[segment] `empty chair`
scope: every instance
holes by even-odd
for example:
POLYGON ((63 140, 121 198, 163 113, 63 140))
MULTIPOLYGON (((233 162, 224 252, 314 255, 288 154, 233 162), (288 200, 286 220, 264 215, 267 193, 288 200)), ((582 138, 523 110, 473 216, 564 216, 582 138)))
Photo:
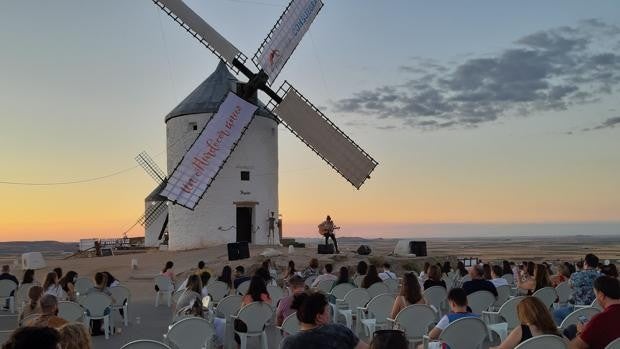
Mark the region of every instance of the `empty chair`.
POLYGON ((433 286, 423 291, 424 297, 428 304, 433 306, 437 310, 439 314, 443 314, 443 310, 445 307, 445 303, 447 299, 447 291, 445 287, 439 286, 433 286))
MULTIPOLYGON (((352 328, 352 321, 354 313, 357 317, 358 312, 358 308, 366 305, 370 299, 370 297, 366 289, 360 288, 354 288, 346 294, 342 301, 337 301, 337 305, 343 305, 347 308, 339 308, 336 315, 340 314, 345 318, 345 322, 347 327, 352 328)), ((357 333, 359 326, 359 321, 357 321, 357 325, 356 330, 357 333)))
POLYGON ((549 309, 555 301, 557 297, 557 294, 555 288, 551 287, 544 287, 533 293, 533 296, 539 298, 549 309))
POLYGON ((369 296, 372 298, 382 294, 390 293, 388 288, 386 284, 382 282, 377 282, 368 287, 367 289, 369 296))
POLYGON ((604 348, 606 349, 620 349, 620 337, 610 343, 604 348))
POLYGON ((578 309, 569 314, 562 322, 559 327, 565 330, 568 326, 577 324, 579 320, 579 317, 584 316, 588 321, 596 314, 600 313, 599 309, 591 307, 584 308, 578 309))
POLYGON ((370 336, 374 333, 375 329, 387 329, 389 316, 395 299, 395 295, 385 293, 376 296, 369 301, 366 307, 361 307, 360 311, 361 317, 361 323, 364 327, 367 336, 370 336))
POLYGON ((140 339, 142 340, 136 340, 128 343, 121 347, 121 349, 170 349, 170 347, 164 343, 152 340, 144 339, 140 339))
POLYGON ((509 300, 511 295, 511 287, 507 285, 503 285, 495 288, 497 289, 498 295, 493 305, 492 304, 493 308, 497 309, 502 306, 505 302, 509 300))
POLYGON ((99 319, 103 320, 105 337, 108 340, 111 328, 110 319, 111 306, 113 302, 111 297, 103 293, 96 292, 88 294, 84 297, 81 304, 86 311, 84 318, 84 324, 88 327, 90 327, 90 321, 93 320, 99 319))
MULTIPOLYGON (((485 323, 480 319, 472 317, 467 317, 456 320, 448 325, 441 333, 439 336, 438 341, 445 343, 452 348, 465 349, 480 349, 487 336, 487 329, 485 323)), ((428 349, 429 340, 428 336, 423 336, 424 348, 428 349)))
POLYGON ((159 275, 154 278, 155 284, 158 288, 156 292, 155 306, 158 307, 159 305, 160 296, 166 297, 167 305, 170 308, 172 298, 172 294, 174 291, 174 287, 170 279, 163 275, 159 275))
POLYGON ((482 313, 483 317, 489 318, 487 321, 489 330, 491 330, 497 333, 502 341, 506 338, 508 332, 518 326, 519 326, 520 322, 517 316, 516 306, 526 297, 514 297, 505 302, 499 309, 498 311, 483 311, 482 313), (500 322, 494 321, 496 317, 500 317, 500 322))
POLYGON ((84 277, 80 277, 76 280, 75 285, 75 291, 80 294, 84 294, 85 292, 94 287, 94 285, 93 281, 89 278, 84 277))
POLYGON ((476 314, 480 314, 484 311, 486 311, 489 307, 495 303, 496 298, 490 291, 480 290, 482 291, 477 291, 468 295, 467 297, 469 306, 472 310, 472 312, 476 314))
POLYGON ((316 289, 326 294, 329 293, 333 286, 335 282, 335 280, 322 280, 317 284, 316 289))
POLYGON ((210 283, 209 283, 208 287, 209 295, 210 295, 213 302, 217 303, 222 299, 228 295, 229 291, 228 285, 224 282, 220 281, 215 281, 210 283))
POLYGON ((120 314, 121 308, 123 311, 123 321, 125 326, 128 326, 128 319, 129 317, 128 312, 128 308, 130 301, 130 290, 126 287, 122 286, 110 287, 110 291, 115 302, 112 306, 112 310, 118 310, 120 314))
POLYGON ((267 323, 271 318, 273 314, 273 308, 268 304, 261 302, 253 302, 241 308, 237 316, 232 316, 232 318, 241 320, 247 327, 247 332, 242 332, 237 330, 233 331, 240 337, 240 349, 246 349, 248 337, 252 337, 261 336, 261 349, 268 349, 267 335, 265 331, 265 327, 267 323))
POLYGON ((6 279, 2 279, 4 280, 0 280, 0 304, 4 304, 8 299, 9 303, 9 309, 11 313, 15 313, 15 296, 10 294, 16 290, 18 285, 13 281, 6 279))
POLYGON ((558 302, 560 306, 565 305, 567 304, 570 297, 572 293, 572 289, 567 281, 563 282, 562 282, 555 287, 556 292, 558 297, 558 302))
POLYGON ((505 274, 500 277, 504 279, 508 282, 509 287, 510 286, 514 286, 514 275, 512 274, 505 274))
POLYGON ((388 292, 393 294, 397 294, 399 289, 400 284, 398 279, 387 279, 383 281, 386 286, 387 286, 388 290, 388 292))
POLYGON ((349 283, 343 283, 337 285, 333 287, 329 293, 335 297, 337 299, 344 299, 344 296, 351 290, 355 288, 355 286, 354 286, 349 283))
POLYGON ((184 348, 200 348, 209 347, 212 341, 215 331, 208 321, 202 318, 196 317, 188 317, 178 321, 172 325, 165 336, 166 341, 170 344, 171 347, 183 349, 184 348))
POLYGON ((566 340, 559 336, 555 335, 540 335, 529 339, 516 346, 515 349, 564 349, 568 348, 566 340))
POLYGON ((275 286, 271 285, 267 286, 267 290, 272 302, 272 305, 274 308, 277 307, 278 303, 281 299, 285 297, 284 292, 279 286, 275 286))
POLYGON ((415 304, 406 307, 398 313, 395 319, 391 319, 395 326, 396 327, 404 331, 409 342, 412 343, 421 342, 423 337, 427 332, 429 327, 435 320, 436 314, 433 308, 428 305, 415 304))
POLYGON ((236 290, 237 290, 237 294, 241 295, 245 295, 247 292, 249 288, 250 283, 250 279, 239 284, 236 290))
POLYGON ((75 322, 83 320, 84 314, 84 308, 77 303, 68 301, 59 301, 58 304, 58 316, 70 322, 75 322))

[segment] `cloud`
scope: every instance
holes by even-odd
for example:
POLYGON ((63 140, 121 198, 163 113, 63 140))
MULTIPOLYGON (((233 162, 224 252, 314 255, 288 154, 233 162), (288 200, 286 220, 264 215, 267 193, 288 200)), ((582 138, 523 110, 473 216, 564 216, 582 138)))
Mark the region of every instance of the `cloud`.
POLYGON ((528 116, 541 111, 564 110, 572 106, 595 102, 605 95, 611 94, 620 84, 620 56, 615 48, 620 42, 620 27, 591 18, 571 27, 567 26, 536 32, 516 40, 513 47, 485 57, 466 56, 456 64, 443 64, 435 60, 412 57, 409 63, 398 68, 408 80, 402 83, 361 91, 333 103, 335 111, 385 119, 396 119, 408 126, 425 129, 437 129, 451 127, 472 127, 508 116, 528 116))
POLYGON ((617 126, 620 126, 620 116, 616 116, 618 117, 613 117, 609 118, 598 125, 594 127, 590 128, 586 128, 582 129, 582 132, 586 132, 591 131, 604 129, 613 128, 617 126))

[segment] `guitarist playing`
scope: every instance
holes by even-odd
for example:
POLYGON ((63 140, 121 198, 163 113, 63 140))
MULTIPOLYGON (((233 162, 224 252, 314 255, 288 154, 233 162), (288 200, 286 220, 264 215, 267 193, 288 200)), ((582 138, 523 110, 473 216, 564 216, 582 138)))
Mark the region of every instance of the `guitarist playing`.
POLYGON ((330 216, 329 215, 325 218, 327 219, 321 223, 318 227, 319 229, 319 233, 325 237, 325 245, 329 244, 328 243, 328 239, 331 237, 332 241, 334 242, 334 246, 337 254, 339 251, 337 243, 334 232, 335 229, 340 229, 340 227, 335 226, 334 222, 332 221, 330 216))

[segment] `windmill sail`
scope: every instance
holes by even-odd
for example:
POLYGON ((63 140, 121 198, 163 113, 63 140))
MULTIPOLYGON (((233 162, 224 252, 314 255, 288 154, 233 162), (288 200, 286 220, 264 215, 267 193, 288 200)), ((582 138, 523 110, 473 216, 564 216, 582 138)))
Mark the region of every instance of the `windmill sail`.
POLYGON ((193 210, 225 163, 247 129, 258 107, 230 92, 220 106, 217 112, 213 115, 190 148, 183 157, 168 179, 166 185, 160 194, 173 202, 193 210))
POLYGON ((256 53, 253 58, 253 62, 269 75, 269 82, 272 83, 276 78, 309 28, 314 19, 318 14, 323 5, 322 0, 292 0, 274 26, 256 53))
POLYGON ((208 24, 181 0, 151 0, 191 34, 195 37, 221 59, 224 60, 231 69, 235 69, 232 63, 234 59, 241 55, 240 51, 208 24))
POLYGON ((337 171, 354 186, 359 189, 378 163, 335 125, 294 88, 285 82, 279 90, 285 92, 281 102, 273 108, 273 112, 282 120, 286 127, 337 171))

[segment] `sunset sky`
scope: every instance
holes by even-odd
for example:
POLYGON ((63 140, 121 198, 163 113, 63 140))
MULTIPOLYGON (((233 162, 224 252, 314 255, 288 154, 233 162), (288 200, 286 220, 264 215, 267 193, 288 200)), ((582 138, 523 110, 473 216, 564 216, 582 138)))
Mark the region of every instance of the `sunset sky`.
MULTIPOLYGON (((380 163, 359 192, 286 130, 280 126, 280 209, 288 234, 315 236, 316 225, 329 213, 342 228, 341 235, 396 236, 505 233, 516 226, 519 233, 620 233, 620 5, 619 1, 437 2, 422 1, 324 0, 326 4, 274 85, 288 80, 380 163)), ((218 60, 148 0, 0 1, 0 195, 0 240, 51 240, 72 241, 89 237, 119 237, 143 212, 144 198, 156 184, 133 160, 144 149, 165 169, 165 115, 214 70, 218 60)), ((283 0, 185 0, 189 5, 247 55, 252 56, 288 2, 283 0)), ((141 225, 129 231, 130 236, 142 235, 141 225)))

